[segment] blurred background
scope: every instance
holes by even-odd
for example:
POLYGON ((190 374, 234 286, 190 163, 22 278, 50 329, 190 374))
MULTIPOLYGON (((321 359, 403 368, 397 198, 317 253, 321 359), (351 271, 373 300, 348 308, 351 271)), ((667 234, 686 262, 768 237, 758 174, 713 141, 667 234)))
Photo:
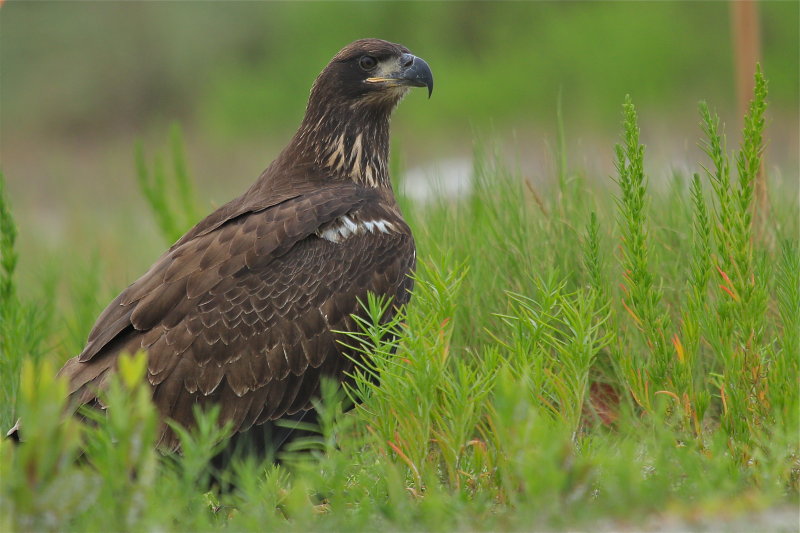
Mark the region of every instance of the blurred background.
MULTIPOLYGON (((331 57, 349 41, 370 36, 399 42, 430 62, 437 87, 430 102, 420 90, 409 96, 394 115, 393 134, 395 166, 407 174, 410 195, 435 177, 467 174, 475 141, 490 143, 527 178, 544 184, 554 177, 553 150, 557 137, 556 105, 561 98, 570 166, 603 180, 613 172, 613 144, 619 139, 622 101, 629 92, 638 108, 653 182, 678 170, 699 170, 697 102, 706 99, 727 124, 730 149, 738 144, 740 121, 735 85, 731 5, 727 2, 332 2, 316 3, 202 2, 27 2, 10 0, 0 7, 0 160, 18 222, 23 263, 38 256, 25 248, 69 246, 70 254, 113 250, 121 232, 129 231, 128 245, 147 251, 141 259, 127 250, 104 255, 126 281, 150 264, 158 247, 147 209, 136 190, 133 161, 134 143, 141 139, 148 155, 166 151, 170 124, 177 122, 183 129, 190 172, 198 180, 197 193, 207 211, 242 192, 278 152, 300 122, 311 82, 331 57)), ((759 2, 761 58, 769 83, 768 172, 798 179, 799 38, 797 2, 759 2)))

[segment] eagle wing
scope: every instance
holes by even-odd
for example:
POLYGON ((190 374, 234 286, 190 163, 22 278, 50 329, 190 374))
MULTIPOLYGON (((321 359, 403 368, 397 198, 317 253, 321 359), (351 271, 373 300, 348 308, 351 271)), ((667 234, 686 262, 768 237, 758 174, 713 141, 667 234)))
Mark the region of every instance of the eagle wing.
MULTIPOLYGON (((336 331, 353 330, 352 315, 369 292, 393 297, 399 306, 407 301, 415 253, 410 231, 395 208, 383 204, 376 191, 353 184, 340 184, 295 197, 263 210, 242 214, 207 232, 173 246, 147 273, 119 295, 99 318, 82 353, 65 364, 60 373, 70 377, 72 399, 79 405, 93 402, 114 370, 118 353, 148 350, 148 379, 154 388, 153 399, 163 418, 170 418, 188 427, 193 424, 192 405, 221 404, 221 421, 231 421, 235 431, 308 408, 323 375, 339 378, 353 366, 336 331), (342 219, 348 223, 337 233, 337 225, 342 219), (352 221, 367 216, 359 227, 352 221)), ((161 447, 174 448, 178 445, 170 429, 163 427, 161 447)))

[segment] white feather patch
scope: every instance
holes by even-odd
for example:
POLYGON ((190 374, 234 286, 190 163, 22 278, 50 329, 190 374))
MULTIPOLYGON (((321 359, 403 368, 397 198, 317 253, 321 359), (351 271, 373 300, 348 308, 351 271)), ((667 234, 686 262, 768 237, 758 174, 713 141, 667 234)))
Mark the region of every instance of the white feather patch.
POLYGON ((355 221, 347 216, 341 216, 325 228, 317 231, 317 235, 322 238, 331 242, 340 243, 352 236, 368 233, 382 233, 387 234, 396 230, 395 226, 390 222, 385 220, 375 220, 355 221))

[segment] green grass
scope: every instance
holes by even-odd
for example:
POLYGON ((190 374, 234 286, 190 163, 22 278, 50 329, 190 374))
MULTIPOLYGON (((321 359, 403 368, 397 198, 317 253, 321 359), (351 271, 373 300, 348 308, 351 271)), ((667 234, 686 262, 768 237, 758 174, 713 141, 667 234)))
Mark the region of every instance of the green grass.
MULTIPOLYGON (((278 466, 244 457, 217 475, 236 486, 227 492, 208 491, 208 460, 222 444, 215 413, 199 413, 198 431, 181 433, 184 455, 163 457, 153 450, 155 414, 142 385, 143 358, 124 359, 118 380, 108 393, 109 412, 90 425, 61 417, 65 385, 52 378, 57 365, 75 352, 104 301, 97 301, 98 281, 75 284, 72 303, 54 309, 20 297, 15 286, 15 233, 7 198, 2 199, 0 354, 3 367, 0 419, 5 425, 22 415, 27 442, 21 446, 1 443, 0 526, 5 530, 406 530, 587 528, 598 522, 636 525, 656 514, 690 522, 704 516, 723 517, 798 503, 800 332, 800 257, 795 184, 771 182, 771 212, 762 231, 753 231, 753 184, 761 165, 766 84, 759 75, 740 150, 729 154, 716 116, 703 104, 700 110, 702 141, 709 158, 693 176, 675 176, 659 194, 650 191, 634 104, 628 98, 623 107, 623 136, 615 152, 618 175, 607 185, 568 171, 564 156, 552 188, 536 190, 486 152, 476 152, 471 194, 422 206, 400 199, 417 239, 420 262, 413 299, 405 314, 382 326, 379 320, 386 303, 371 298, 365 305, 369 315, 351 341, 369 354, 350 390, 324 386, 318 438, 298 442, 278 466)), ((141 182, 166 240, 192 218, 193 198, 177 140, 173 145, 177 203, 165 203, 168 179, 157 167, 152 181, 140 155, 141 182)), ((65 256, 63 270, 70 280, 89 270, 102 277, 102 267, 65 256)), ((46 277, 41 297, 53 299, 55 282, 46 277)))

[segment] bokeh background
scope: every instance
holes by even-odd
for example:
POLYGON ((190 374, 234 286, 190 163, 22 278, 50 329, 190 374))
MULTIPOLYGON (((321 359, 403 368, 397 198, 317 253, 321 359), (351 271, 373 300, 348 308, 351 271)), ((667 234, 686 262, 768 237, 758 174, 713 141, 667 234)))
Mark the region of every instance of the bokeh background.
MULTIPOLYGON (((166 149, 170 123, 180 123, 186 140, 188 163, 207 211, 239 194, 275 156, 299 123, 313 78, 339 48, 357 38, 372 36, 403 43, 431 64, 437 84, 430 102, 420 90, 408 97, 395 114, 393 155, 397 167, 416 179, 466 173, 475 142, 489 143, 526 177, 545 184, 553 176, 552 151, 557 139, 556 106, 561 98, 570 166, 598 179, 607 179, 612 171, 613 144, 619 136, 623 95, 630 93, 639 111, 653 182, 683 168, 699 169, 697 101, 706 99, 726 122, 731 149, 738 143, 739 112, 736 98, 730 2, 393 2, 353 3, 165 2, 31 2, 10 0, 0 7, 0 160, 20 229, 23 273, 55 253, 100 253, 122 284, 148 266, 160 248, 145 205, 136 191, 133 160, 134 142, 141 140, 149 156, 166 149)), ((759 2, 762 65, 770 82, 768 172, 797 180, 799 75, 798 2, 759 2)))

